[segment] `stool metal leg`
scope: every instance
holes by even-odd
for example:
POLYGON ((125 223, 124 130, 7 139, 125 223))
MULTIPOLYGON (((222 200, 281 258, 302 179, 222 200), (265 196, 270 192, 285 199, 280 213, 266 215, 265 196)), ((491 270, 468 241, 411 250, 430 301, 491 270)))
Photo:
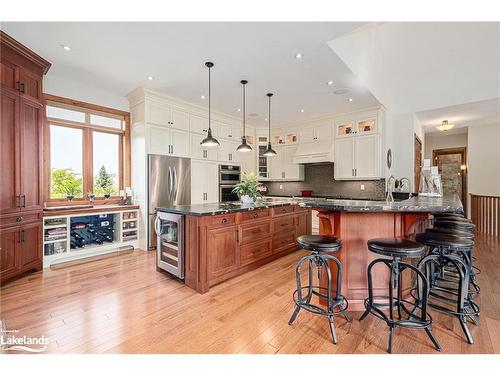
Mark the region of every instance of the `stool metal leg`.
POLYGON ((328 318, 329 322, 330 332, 331 332, 332 340, 334 344, 337 344, 337 337, 335 328, 334 323, 334 319, 332 315, 331 314, 328 318))

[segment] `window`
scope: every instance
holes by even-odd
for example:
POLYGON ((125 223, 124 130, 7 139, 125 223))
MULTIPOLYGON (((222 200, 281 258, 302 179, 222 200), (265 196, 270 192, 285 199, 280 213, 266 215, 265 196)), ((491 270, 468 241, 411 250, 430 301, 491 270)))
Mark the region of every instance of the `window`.
POLYGON ((125 186, 129 186, 129 182, 125 180, 125 175, 130 176, 129 168, 130 164, 125 156, 130 144, 127 134, 129 114, 128 113, 50 95, 46 95, 47 130, 48 138, 44 143, 48 150, 48 159, 45 166, 48 183, 46 191, 46 199, 50 201, 76 200, 87 201, 89 193, 93 192, 97 199, 117 197, 120 190, 124 190, 125 186))

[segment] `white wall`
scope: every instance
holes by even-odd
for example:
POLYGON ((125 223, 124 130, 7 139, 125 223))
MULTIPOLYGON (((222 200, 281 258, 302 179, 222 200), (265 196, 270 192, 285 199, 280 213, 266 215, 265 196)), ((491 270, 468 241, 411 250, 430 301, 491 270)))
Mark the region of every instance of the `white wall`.
POLYGON ((468 192, 473 194, 484 195, 493 195, 500 196, 500 123, 496 124, 469 127, 468 132, 468 192))
POLYGON ((452 148, 461 147, 467 147, 467 133, 459 134, 450 134, 440 133, 438 134, 427 134, 425 137, 424 158, 431 159, 433 150, 438 149, 452 148))
POLYGON ((125 96, 121 96, 111 91, 98 87, 91 82, 89 84, 71 80, 52 74, 50 72, 44 77, 43 84, 44 93, 65 97, 85 102, 121 110, 129 111, 129 104, 125 96))

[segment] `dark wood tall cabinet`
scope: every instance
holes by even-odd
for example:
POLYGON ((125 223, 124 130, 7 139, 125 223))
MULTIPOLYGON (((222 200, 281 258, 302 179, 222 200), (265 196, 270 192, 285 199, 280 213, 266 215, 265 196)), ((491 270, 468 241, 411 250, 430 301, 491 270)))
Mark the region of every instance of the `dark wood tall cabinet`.
POLYGON ((10 279, 30 270, 38 270, 42 268, 42 215, 43 205, 42 186, 42 134, 45 117, 42 89, 42 79, 51 64, 0 30, 1 63, 1 72, 0 161, 1 176, 0 181, 0 282, 10 279))

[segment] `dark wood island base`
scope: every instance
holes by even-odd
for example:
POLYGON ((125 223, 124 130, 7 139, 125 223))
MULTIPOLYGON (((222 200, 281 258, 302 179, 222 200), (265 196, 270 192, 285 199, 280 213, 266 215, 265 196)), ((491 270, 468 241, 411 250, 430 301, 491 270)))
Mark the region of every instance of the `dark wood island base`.
POLYGON ((211 286, 270 262, 297 249, 296 238, 301 235, 311 233, 311 214, 310 209, 300 207, 296 205, 288 205, 278 207, 258 209, 247 211, 206 216, 186 215, 185 230, 186 241, 185 254, 185 284, 200 293, 206 293, 211 286))
MULTIPOLYGON (((320 234, 336 236, 342 240, 342 249, 334 254, 341 262, 343 267, 342 282, 342 293, 348 301, 350 311, 364 311, 364 301, 368 294, 367 268, 370 262, 380 256, 368 251, 367 240, 379 237, 406 237, 411 234, 412 224, 428 217, 428 213, 422 212, 415 213, 397 212, 362 212, 334 211, 318 209, 320 222, 320 234)), ((389 269, 383 267, 373 269, 374 295, 387 295, 389 269)), ((403 287, 408 294, 411 285, 411 281, 408 276, 403 273, 403 287)))

